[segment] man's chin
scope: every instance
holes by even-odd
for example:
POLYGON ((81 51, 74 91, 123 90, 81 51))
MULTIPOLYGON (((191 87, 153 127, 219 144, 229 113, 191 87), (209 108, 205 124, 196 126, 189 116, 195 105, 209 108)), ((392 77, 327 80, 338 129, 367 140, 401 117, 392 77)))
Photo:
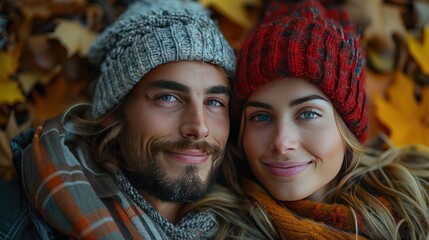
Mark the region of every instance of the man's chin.
POLYGON ((209 173, 206 180, 204 182, 195 171, 195 168, 190 167, 186 170, 181 177, 177 178, 168 177, 160 171, 155 171, 150 174, 146 173, 134 173, 128 172, 128 174, 132 183, 136 188, 141 190, 150 195, 151 195, 164 202, 187 203, 196 201, 204 197, 210 188, 213 182, 213 173, 209 173))

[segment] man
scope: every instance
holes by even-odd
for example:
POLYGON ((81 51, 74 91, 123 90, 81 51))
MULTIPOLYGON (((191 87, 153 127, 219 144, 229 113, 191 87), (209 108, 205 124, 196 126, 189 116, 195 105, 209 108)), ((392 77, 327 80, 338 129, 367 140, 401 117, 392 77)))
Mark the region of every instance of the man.
POLYGON ((90 121, 84 113, 82 105, 73 108, 57 119, 49 121, 37 129, 30 147, 20 135, 13 143, 16 164, 24 190, 36 212, 31 210, 34 228, 42 238, 63 237, 95 239, 211 239, 217 233, 218 225, 210 212, 186 212, 184 207, 201 198, 207 193, 222 159, 229 132, 229 100, 230 88, 229 77, 233 76, 235 59, 232 50, 206 12, 194 1, 161 0, 136 2, 111 26, 103 32, 95 42, 89 54, 91 60, 100 65, 101 75, 96 84, 90 121))

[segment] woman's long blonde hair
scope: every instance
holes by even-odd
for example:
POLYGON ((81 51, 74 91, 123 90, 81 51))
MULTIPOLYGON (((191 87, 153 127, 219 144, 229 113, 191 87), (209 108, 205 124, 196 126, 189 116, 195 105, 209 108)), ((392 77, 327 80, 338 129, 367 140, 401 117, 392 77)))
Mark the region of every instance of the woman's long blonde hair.
POLYGON ((332 194, 335 202, 346 204, 362 215, 371 238, 380 239, 429 239, 429 147, 422 145, 411 145, 396 147, 391 145, 386 151, 371 150, 361 145, 347 127, 341 117, 336 113, 336 121, 341 134, 346 142, 347 148, 343 166, 344 171, 338 185, 332 194), (379 197, 384 197, 391 206, 386 206, 381 202, 379 197))
MULTIPOLYGON (((411 145, 399 147, 392 146, 386 151, 373 150, 361 144, 348 128, 337 112, 335 110, 335 117, 340 133, 344 139, 347 147, 342 168, 338 176, 339 182, 335 189, 332 189, 327 197, 333 199, 333 202, 347 205, 355 212, 361 215, 368 232, 368 238, 373 239, 429 239, 429 147, 421 145, 411 145), (386 206, 386 201, 391 206, 386 206), (387 201, 381 200, 383 198, 387 201)), ((285 238, 276 229, 275 225, 271 222, 267 223, 270 218, 263 208, 254 200, 251 204, 254 211, 251 215, 261 231, 265 233, 269 239, 278 239, 285 238)), ((247 164, 241 144, 241 137, 245 123, 242 120, 237 148, 233 152, 232 157, 241 164, 247 164)), ((253 196, 247 196, 251 201, 253 196)))

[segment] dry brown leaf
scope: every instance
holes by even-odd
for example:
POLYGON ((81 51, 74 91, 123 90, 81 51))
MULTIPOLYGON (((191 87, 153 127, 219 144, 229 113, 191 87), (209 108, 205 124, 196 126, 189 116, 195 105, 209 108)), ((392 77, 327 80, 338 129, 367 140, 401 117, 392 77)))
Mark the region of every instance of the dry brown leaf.
POLYGON ((263 4, 263 0, 233 0, 235 1, 227 0, 198 0, 204 7, 211 7, 215 9, 222 15, 230 20, 236 24, 246 29, 250 29, 255 24, 258 19, 252 18, 246 10, 246 6, 251 6, 257 8, 262 8, 263 4))
POLYGON ((383 4, 382 0, 350 0, 345 3, 344 7, 351 17, 352 21, 358 25, 362 26, 364 29, 363 38, 365 42, 371 43, 371 46, 375 47, 375 50, 379 52, 392 51, 395 49, 394 35, 404 42, 406 41, 407 31, 404 23, 402 20, 400 7, 387 4, 383 4))
POLYGON ((77 53, 79 56, 84 57, 86 56, 88 51, 92 44, 92 43, 98 35, 98 33, 92 31, 87 28, 78 22, 77 21, 63 20, 58 20, 58 24, 52 36, 59 39, 62 44, 67 50, 67 56, 69 57, 77 53))
MULTIPOLYGON (((382 11, 381 20, 383 23, 383 29, 381 37, 382 41, 383 42, 387 43, 389 47, 395 47, 395 42, 394 44, 393 36, 397 37, 402 43, 405 43, 407 38, 407 31, 401 15, 401 8, 398 6, 394 6, 387 4, 382 4, 382 11)), ((373 29, 372 33, 370 28, 369 32, 372 34, 377 35, 376 31, 380 31, 381 29, 373 29)), ((364 34, 368 34, 371 36, 368 32, 364 34)))
POLYGON ((28 95, 33 88, 36 84, 47 85, 53 78, 56 75, 61 71, 62 67, 59 64, 48 72, 22 72, 17 75, 18 76, 18 80, 22 88, 25 95, 28 95))
POLYGON ((75 14, 83 12, 87 4, 87 0, 42 0, 44 1, 36 0, 20 0, 22 1, 17 1, 17 5, 23 14, 27 19, 39 18, 43 19, 47 19, 52 17, 57 16, 68 14, 75 14))
POLYGON ((366 75, 366 86, 367 100, 367 104, 369 108, 369 119, 370 123, 369 134, 369 139, 373 139, 381 133, 379 132, 385 132, 384 126, 381 125, 376 117, 375 112, 375 107, 374 100, 375 96, 383 96, 395 77, 395 73, 382 74, 374 72, 367 68, 366 75))
POLYGON ((59 63, 60 55, 61 54, 51 43, 48 34, 39 34, 33 35, 28 37, 25 50, 22 57, 25 58, 25 65, 20 67, 21 70, 31 70, 50 71, 59 63))
POLYGON ((220 30, 234 50, 238 51, 253 26, 255 26, 260 19, 261 13, 263 9, 263 2, 260 0, 250 0, 228 1, 224 0, 220 1, 212 0, 200 0, 200 3, 207 8, 212 9, 216 16, 220 30))
POLYGON ((377 20, 377 16, 381 14, 381 6, 384 0, 349 0, 344 3, 343 7, 349 15, 354 24, 362 27, 367 28, 371 24, 377 28, 382 28, 382 22, 377 20))
POLYGON ((396 66, 395 51, 389 51, 380 53, 376 51, 374 51, 371 47, 366 48, 367 65, 371 68, 378 72, 383 73, 389 73, 394 72, 396 66))
POLYGON ((429 2, 427 1, 415 1, 413 4, 413 8, 416 16, 415 17, 415 25, 414 27, 418 29, 421 28, 422 28, 427 24, 429 24, 429 2))
POLYGON ((367 68, 366 73, 366 91, 368 104, 370 105, 374 104, 374 100, 375 96, 381 96, 385 95, 386 92, 389 87, 394 80, 396 76, 396 73, 387 73, 389 74, 383 73, 384 74, 377 73, 367 68))
POLYGON ((43 96, 36 92, 31 93, 34 100, 32 103, 29 103, 29 107, 34 117, 35 124, 39 124, 45 120, 56 116, 63 112, 67 108, 74 104, 88 100, 83 93, 84 91, 86 93, 88 82, 86 81, 67 81, 63 75, 59 75, 58 77, 45 86, 45 92, 44 96, 43 96))

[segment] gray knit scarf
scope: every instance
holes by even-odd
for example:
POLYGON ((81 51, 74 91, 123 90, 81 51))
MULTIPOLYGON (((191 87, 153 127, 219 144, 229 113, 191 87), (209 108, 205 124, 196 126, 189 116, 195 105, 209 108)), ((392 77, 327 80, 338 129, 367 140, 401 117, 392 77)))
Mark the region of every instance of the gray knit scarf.
POLYGON ((131 184, 120 170, 115 176, 120 189, 137 205, 150 217, 143 220, 148 221, 145 225, 155 225, 157 231, 156 235, 163 236, 163 239, 179 240, 198 239, 213 239, 218 229, 218 224, 216 223, 214 214, 210 212, 192 212, 187 214, 177 226, 168 221, 157 212, 142 196, 131 184))

